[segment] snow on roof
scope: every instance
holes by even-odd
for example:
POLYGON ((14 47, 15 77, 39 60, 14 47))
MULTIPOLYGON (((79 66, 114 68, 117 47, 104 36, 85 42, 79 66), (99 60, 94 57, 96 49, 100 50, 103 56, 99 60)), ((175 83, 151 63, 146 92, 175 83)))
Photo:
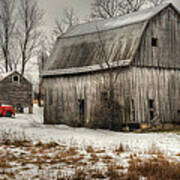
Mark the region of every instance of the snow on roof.
POLYGON ((11 71, 12 72, 1 73, 0 76, 0 81, 4 80, 5 78, 14 73, 14 70, 13 72, 11 71))
POLYGON ((11 72, 1 73, 0 74, 0 83, 2 81, 7 77, 15 73, 16 73, 23 77, 25 81, 26 80, 28 83, 32 84, 28 79, 23 76, 17 71, 9 71, 11 72))
POLYGON ((162 10, 170 5, 170 4, 176 8, 173 4, 169 3, 165 3, 153 8, 150 8, 142 10, 137 12, 122 16, 118 17, 116 17, 105 20, 91 22, 89 23, 81 24, 74 26, 67 31, 62 37, 69 37, 87 34, 93 33, 99 31, 103 31, 120 27, 136 23, 144 21, 150 19, 160 12, 162 10))

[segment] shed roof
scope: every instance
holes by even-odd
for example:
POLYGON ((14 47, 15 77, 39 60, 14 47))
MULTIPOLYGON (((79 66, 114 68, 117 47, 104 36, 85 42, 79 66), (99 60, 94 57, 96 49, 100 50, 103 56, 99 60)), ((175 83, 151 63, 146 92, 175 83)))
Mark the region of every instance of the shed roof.
POLYGON ((1 82, 7 78, 9 76, 14 75, 12 74, 17 74, 23 77, 27 82, 31 84, 32 83, 28 80, 18 72, 16 71, 9 71, 11 72, 0 73, 0 82, 1 82))
POLYGON ((0 76, 0 82, 4 80, 4 79, 10 75, 11 75, 15 72, 13 71, 14 72, 10 71, 12 72, 1 73, 0 76))
POLYGON ((46 76, 74 74, 82 73, 101 70, 100 65, 105 62, 105 59, 108 59, 108 62, 113 64, 113 67, 129 66, 134 58, 140 43, 143 34, 147 24, 151 18, 155 16, 164 9, 171 5, 179 12, 171 3, 163 4, 157 7, 148 9, 142 10, 138 12, 123 16, 101 21, 97 21, 89 23, 77 25, 68 30, 62 37, 58 39, 54 48, 53 52, 49 58, 42 76, 46 76), (103 52, 107 52, 104 54, 102 54, 101 47, 103 47, 103 52), (116 61, 123 63, 112 63, 116 61))

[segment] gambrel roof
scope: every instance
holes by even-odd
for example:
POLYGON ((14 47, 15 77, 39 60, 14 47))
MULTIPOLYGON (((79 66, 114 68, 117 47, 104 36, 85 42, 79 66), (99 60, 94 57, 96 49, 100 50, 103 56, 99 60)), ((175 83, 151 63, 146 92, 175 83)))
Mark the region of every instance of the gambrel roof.
POLYGON ((42 74, 42 76, 65 75, 70 74, 87 73, 85 72, 97 71, 108 68, 106 65, 102 66, 99 64, 104 64, 108 58, 108 63, 111 63, 112 67, 129 66, 134 58, 139 46, 144 32, 149 20, 157 15, 162 11, 170 6, 171 6, 178 12, 175 6, 170 3, 167 4, 163 4, 156 7, 143 10, 130 14, 123 16, 113 18, 106 20, 92 22, 78 25, 71 28, 62 36, 58 39, 54 48, 53 52, 50 57, 46 66, 45 70, 42 74))

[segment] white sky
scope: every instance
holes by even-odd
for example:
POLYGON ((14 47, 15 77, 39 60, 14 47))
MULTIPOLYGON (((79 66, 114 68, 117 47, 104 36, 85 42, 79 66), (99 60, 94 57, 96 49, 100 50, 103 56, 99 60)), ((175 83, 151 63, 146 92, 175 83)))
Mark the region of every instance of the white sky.
POLYGON ((61 17, 64 9, 73 7, 74 10, 76 15, 81 18, 86 17, 90 14, 91 2, 93 2, 93 0, 38 0, 41 8, 44 10, 45 14, 44 20, 46 25, 49 30, 51 30, 54 22, 54 19, 57 17, 61 17))
MULTIPOLYGON (((91 6, 91 2, 92 4, 93 0, 38 0, 41 8, 44 10, 45 14, 44 18, 44 22, 46 26, 46 31, 48 31, 52 30, 52 27, 54 23, 54 19, 57 17, 61 17, 64 9, 66 8, 73 7, 76 15, 80 18, 85 18, 90 14, 91 6)), ((179 5, 180 8, 180 0, 169 0, 169 1, 173 2, 172 1, 179 5)))

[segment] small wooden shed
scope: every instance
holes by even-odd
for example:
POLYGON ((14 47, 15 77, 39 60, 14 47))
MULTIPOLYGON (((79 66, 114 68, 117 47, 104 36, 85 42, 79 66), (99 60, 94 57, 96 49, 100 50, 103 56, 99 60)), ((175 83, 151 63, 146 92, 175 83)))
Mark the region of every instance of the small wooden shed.
POLYGON ((0 102, 3 104, 7 104, 11 105, 15 108, 17 112, 23 112, 24 110, 24 108, 29 108, 29 111, 31 114, 33 106, 32 91, 32 84, 23 76, 18 72, 17 71, 13 71, 13 72, 4 73, 0 74, 0 102))
POLYGON ((51 124, 65 124, 72 125, 91 126, 114 129, 120 128, 123 124, 160 123, 171 123, 180 124, 180 13, 176 7, 171 3, 167 3, 154 8, 151 8, 127 15, 106 20, 87 23, 75 26, 68 30, 63 36, 59 38, 49 59, 45 70, 42 74, 45 90, 45 100, 44 123, 51 124), (113 111, 116 109, 118 112, 104 122, 100 122, 105 113, 113 106, 108 105, 107 100, 109 95, 111 95, 111 100, 116 101, 113 111), (97 113, 97 109, 99 108, 101 103, 107 104, 106 109, 97 113), (99 44, 102 45, 104 56, 100 56, 98 52, 99 44), (114 86, 114 92, 109 92, 106 88, 108 84, 114 86), (116 79, 116 84, 110 84, 110 79, 116 79), (102 65, 108 60, 107 66, 102 65))

